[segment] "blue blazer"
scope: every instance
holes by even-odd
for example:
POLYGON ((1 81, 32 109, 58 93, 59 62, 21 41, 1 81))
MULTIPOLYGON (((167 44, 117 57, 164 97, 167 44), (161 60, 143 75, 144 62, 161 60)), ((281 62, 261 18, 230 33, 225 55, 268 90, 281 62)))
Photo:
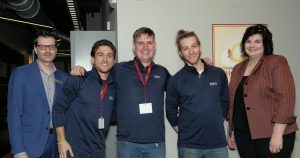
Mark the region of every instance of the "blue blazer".
MULTIPOLYGON (((39 63, 35 62, 34 63, 22 66, 15 69, 11 75, 9 82, 8 89, 8 120, 9 138, 10 140, 12 153, 15 154, 22 152, 26 152, 31 157, 38 157, 42 154, 46 147, 50 126, 50 110, 48 104, 47 98, 43 83, 38 64, 39 63)), ((57 70, 55 73, 55 91, 54 100, 66 79, 68 75, 61 71, 57 70)))

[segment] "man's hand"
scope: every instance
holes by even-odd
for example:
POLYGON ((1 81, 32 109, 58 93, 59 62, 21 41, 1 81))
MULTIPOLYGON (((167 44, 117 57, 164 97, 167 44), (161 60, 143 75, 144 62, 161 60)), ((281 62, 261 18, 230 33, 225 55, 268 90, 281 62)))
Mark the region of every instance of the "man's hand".
POLYGON ((29 158, 28 154, 26 152, 22 152, 22 153, 15 154, 14 157, 15 158, 29 158))
POLYGON ((60 158, 67 158, 67 152, 69 152, 70 156, 73 157, 74 157, 74 155, 71 147, 69 143, 68 142, 64 142, 66 143, 60 144, 58 145, 58 149, 60 158))
POLYGON ((176 132, 177 134, 179 130, 179 127, 178 126, 174 126, 173 128, 176 132))
POLYGON ((232 135, 231 138, 229 135, 227 138, 227 142, 229 149, 234 150, 236 149, 236 144, 235 139, 232 135))
POLYGON ((70 74, 74 76, 84 76, 85 74, 85 69, 83 67, 79 66, 74 66, 71 70, 70 74))
POLYGON ((210 58, 206 57, 202 59, 204 60, 204 62, 209 65, 213 65, 213 62, 210 58))

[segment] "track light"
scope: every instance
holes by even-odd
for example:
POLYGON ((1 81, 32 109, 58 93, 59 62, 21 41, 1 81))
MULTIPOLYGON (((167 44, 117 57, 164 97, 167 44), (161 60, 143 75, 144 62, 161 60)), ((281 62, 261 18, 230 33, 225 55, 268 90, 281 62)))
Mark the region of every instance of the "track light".
POLYGON ((79 17, 78 10, 77 6, 76 1, 72 0, 66 0, 70 15, 73 23, 74 29, 75 30, 81 30, 81 25, 79 21, 78 22, 79 17))

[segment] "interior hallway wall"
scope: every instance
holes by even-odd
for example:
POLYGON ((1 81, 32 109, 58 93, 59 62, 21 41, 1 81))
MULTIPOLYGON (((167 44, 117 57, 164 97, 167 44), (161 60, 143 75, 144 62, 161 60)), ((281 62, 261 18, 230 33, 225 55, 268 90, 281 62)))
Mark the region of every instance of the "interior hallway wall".
MULTIPOLYGON (((212 58, 212 24, 253 24, 260 23, 267 24, 273 34, 274 39, 275 53, 284 55, 287 58, 292 70, 296 84, 296 90, 299 91, 300 87, 300 71, 296 71, 297 67, 299 68, 299 63, 300 55, 298 47, 300 44, 300 30, 299 32, 300 24, 299 18, 300 12, 300 0, 290 0, 286 1, 278 0, 253 0, 249 1, 243 0, 157 0, 117 0, 117 31, 118 57, 119 61, 125 61, 133 59, 132 44, 132 35, 135 30, 143 25, 151 28, 156 32, 157 50, 155 58, 155 62, 164 66, 173 74, 179 70, 184 65, 179 57, 176 49, 175 42, 176 32, 180 29, 194 30, 200 38, 203 47, 202 56, 212 58)), ((177 150, 176 146, 177 136, 166 120, 166 132, 167 158, 177 158, 177 150)), ((114 158, 116 154, 115 147, 115 143, 111 143, 107 148, 107 154, 109 158, 114 158)), ((297 93, 296 110, 296 115, 300 116, 299 93, 297 93)), ((299 133, 298 131, 295 145, 295 149, 300 147, 299 133)), ((114 141, 115 129, 113 127, 109 140, 110 142, 114 141)), ((230 151, 230 158, 238 158, 236 151, 230 151)), ((300 157, 300 150, 294 150, 293 158, 300 157)))

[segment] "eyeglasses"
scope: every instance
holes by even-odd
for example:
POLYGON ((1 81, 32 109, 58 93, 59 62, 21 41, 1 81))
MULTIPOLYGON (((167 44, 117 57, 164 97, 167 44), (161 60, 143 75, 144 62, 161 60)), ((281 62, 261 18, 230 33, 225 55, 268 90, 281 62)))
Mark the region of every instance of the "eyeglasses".
POLYGON ((58 47, 55 45, 37 45, 37 47, 41 50, 46 50, 48 46, 49 50, 54 50, 58 47))

